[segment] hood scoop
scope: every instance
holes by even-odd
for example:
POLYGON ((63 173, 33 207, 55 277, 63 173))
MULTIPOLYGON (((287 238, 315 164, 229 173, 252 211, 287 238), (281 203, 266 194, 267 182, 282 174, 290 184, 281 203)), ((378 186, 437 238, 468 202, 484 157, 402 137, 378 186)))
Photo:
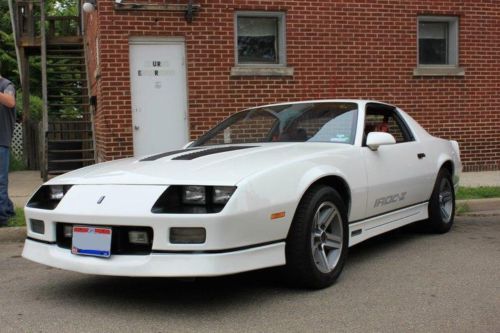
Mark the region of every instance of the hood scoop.
POLYGON ((171 151, 159 154, 154 155, 141 159, 140 162, 152 161, 169 156, 182 153, 189 152, 191 151, 201 149, 199 148, 194 148, 190 149, 187 149, 171 151))
POLYGON ((181 155, 173 158, 172 160, 192 160, 200 157, 226 152, 238 150, 259 147, 257 146, 229 146, 231 147, 226 147, 214 148, 198 151, 187 154, 181 155))

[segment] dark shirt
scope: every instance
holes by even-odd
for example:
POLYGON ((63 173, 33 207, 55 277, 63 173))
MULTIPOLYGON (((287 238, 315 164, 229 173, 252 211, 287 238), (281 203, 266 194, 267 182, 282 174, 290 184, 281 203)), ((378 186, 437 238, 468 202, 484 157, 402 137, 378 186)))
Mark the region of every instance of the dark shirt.
MULTIPOLYGON (((9 108, 2 104, 0 104, 0 146, 10 147, 14 130, 15 122, 15 108, 9 108)), ((4 78, 0 77, 0 92, 4 93, 8 92, 15 96, 15 88, 13 84, 8 80, 4 78)))

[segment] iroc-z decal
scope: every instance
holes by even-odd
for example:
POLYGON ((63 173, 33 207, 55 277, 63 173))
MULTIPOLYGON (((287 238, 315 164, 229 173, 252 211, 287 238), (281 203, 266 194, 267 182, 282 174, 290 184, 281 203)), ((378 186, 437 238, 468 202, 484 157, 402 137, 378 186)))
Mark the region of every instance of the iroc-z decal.
POLYGON ((383 206, 394 203, 399 202, 405 200, 405 199, 407 192, 403 192, 401 193, 395 194, 380 198, 376 199, 375 201, 374 208, 381 206, 383 206))

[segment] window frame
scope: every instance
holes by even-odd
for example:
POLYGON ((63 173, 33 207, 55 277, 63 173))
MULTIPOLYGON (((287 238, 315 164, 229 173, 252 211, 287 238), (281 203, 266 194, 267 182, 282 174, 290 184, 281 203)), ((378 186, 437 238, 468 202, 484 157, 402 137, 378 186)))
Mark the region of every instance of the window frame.
POLYGON ((286 40, 286 12, 260 11, 236 11, 234 17, 234 59, 236 67, 264 67, 268 68, 279 67, 287 67, 286 40), (274 64, 270 63, 239 63, 238 40, 238 17, 259 18, 274 18, 278 19, 278 51, 278 63, 274 64))
POLYGON ((458 16, 445 16, 421 15, 417 17, 417 68, 455 68, 459 68, 459 29, 460 21, 458 16), (447 50, 447 64, 420 64, 420 22, 440 23, 448 23, 447 50))
POLYGON ((397 107, 389 105, 374 103, 367 103, 365 106, 365 110, 363 128, 362 147, 367 147, 366 142, 367 134, 365 138, 365 127, 367 123, 367 116, 369 113, 369 109, 373 109, 376 113, 377 111, 381 114, 386 113, 394 119, 405 140, 401 142, 397 142, 394 144, 401 144, 408 143, 416 141, 415 137, 412 131, 407 123, 400 113, 397 107))

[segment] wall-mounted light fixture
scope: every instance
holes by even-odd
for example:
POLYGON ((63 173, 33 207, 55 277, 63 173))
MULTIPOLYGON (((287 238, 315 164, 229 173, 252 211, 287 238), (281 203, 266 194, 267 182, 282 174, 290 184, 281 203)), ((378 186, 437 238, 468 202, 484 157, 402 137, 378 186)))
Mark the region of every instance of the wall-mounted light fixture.
POLYGON ((87 13, 91 13, 95 11, 97 6, 96 4, 96 0, 85 0, 82 6, 83 11, 87 13))

